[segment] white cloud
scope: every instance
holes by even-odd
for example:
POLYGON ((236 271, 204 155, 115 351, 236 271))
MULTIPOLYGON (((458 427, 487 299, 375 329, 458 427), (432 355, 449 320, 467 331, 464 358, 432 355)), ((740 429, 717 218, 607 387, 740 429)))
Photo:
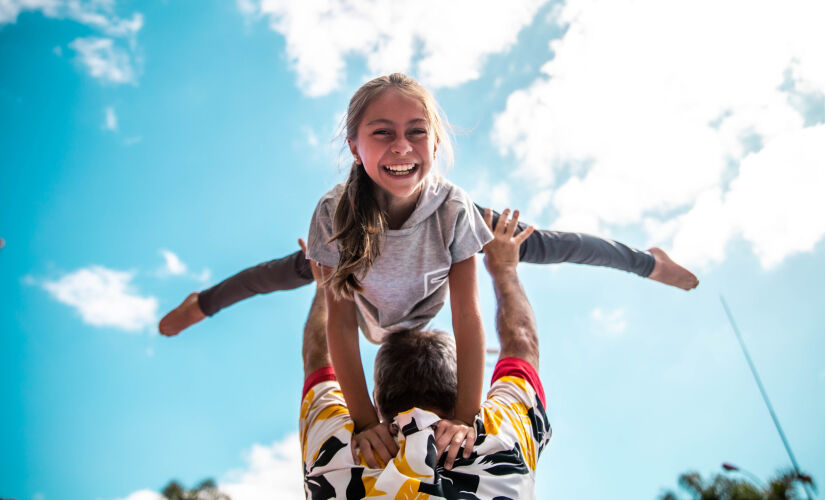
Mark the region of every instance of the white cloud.
POLYGON ((201 282, 202 283, 206 283, 210 281, 212 276, 211 270, 207 268, 206 268, 202 270, 200 274, 195 277, 196 280, 201 282))
POLYGON ((159 252, 164 259, 164 266, 156 271, 155 275, 160 278, 165 278, 171 276, 184 276, 188 278, 205 284, 211 280, 212 274, 210 269, 205 268, 198 273, 189 271, 188 266, 173 252, 167 249, 160 249, 159 252))
POLYGON ((490 176, 486 171, 482 170, 475 184, 468 191, 472 199, 477 200, 484 200, 482 206, 492 209, 499 212, 506 208, 516 209, 524 207, 517 207, 512 205, 511 191, 510 186, 506 181, 499 181, 495 182, 490 180, 490 176))
POLYGON ((124 498, 118 500, 165 500, 165 497, 158 493, 150 490, 140 490, 130 494, 130 495, 124 498))
POLYGON ((133 37, 143 28, 143 15, 135 12, 130 19, 122 19, 114 14, 115 0, 94 0, 90 2, 82 2, 75 0, 70 0, 64 3, 66 16, 85 25, 98 29, 107 35, 114 37, 133 37))
POLYGON ((542 67, 543 77, 509 96, 505 111, 496 118, 493 136, 502 153, 514 155, 522 167, 516 176, 529 179, 536 192, 553 189, 550 207, 560 228, 603 232, 613 226, 643 223, 654 243, 673 246, 678 258, 689 264, 724 259, 725 243, 738 235, 749 241, 765 266, 774 265, 792 253, 810 249, 823 235, 822 223, 810 214, 823 213, 818 193, 825 190, 822 174, 825 144, 800 111, 800 93, 819 96, 825 93, 825 34, 817 20, 825 18, 825 4, 817 0, 794 0, 777 9, 768 2, 700 0, 689 4, 656 0, 621 1, 567 0, 556 18, 569 27, 563 37, 550 43, 556 56, 542 67))
MULTIPOLYGON (((268 445, 254 444, 245 454, 244 458, 246 463, 243 468, 229 471, 218 483, 218 489, 227 494, 234 500, 266 500, 274 498, 286 500, 305 500, 303 483, 302 460, 298 433, 293 433, 268 445)), ((163 500, 162 496, 150 490, 139 490, 121 500, 163 500)))
POLYGON ((297 500, 305 498, 302 475, 302 459, 298 434, 289 434, 283 440, 274 442, 268 446, 256 444, 246 453, 246 467, 243 469, 231 471, 219 483, 219 488, 226 493, 234 500, 261 500, 273 498, 288 500, 293 499, 297 500))
POLYGON ((42 286, 58 301, 75 308, 85 323, 95 326, 113 327, 129 331, 138 331, 154 324, 157 316, 158 301, 154 296, 140 296, 131 283, 135 273, 112 270, 99 266, 91 266, 68 274, 53 282, 44 282, 42 286))
MULTIPOLYGON (((138 60, 136 36, 143 26, 143 17, 141 13, 133 13, 130 18, 121 18, 115 13, 116 0, 0 0, 0 28, 3 24, 14 23, 22 12, 40 12, 46 17, 58 19, 69 19, 84 25, 100 33, 106 37, 90 36, 76 39, 68 45, 78 53, 79 60, 89 71, 91 75, 106 82, 117 84, 136 82, 135 60, 138 60)), ((54 52, 60 56, 63 51, 58 45, 54 52)))
POLYGON ((0 25, 8 23, 14 23, 21 12, 26 11, 41 11, 46 15, 52 17, 56 15, 59 6, 61 2, 57 0, 0 0, 0 25))
POLYGON ((306 140, 308 145, 312 148, 317 148, 319 144, 319 140, 317 136, 313 130, 309 127, 305 127, 306 140))
POLYGON ((15 23, 20 13, 28 11, 41 13, 46 17, 62 19, 66 18, 99 30, 110 36, 119 37, 134 37, 143 25, 143 15, 135 12, 130 19, 121 19, 115 12, 115 0, 93 0, 89 1, 71 0, 0 0, 0 24, 15 23))
POLYGON ((166 249, 161 249, 160 252, 165 261, 165 273, 173 275, 184 275, 187 271, 187 267, 176 254, 166 249))
POLYGON ((103 125, 104 129, 113 131, 117 130, 118 126, 118 119, 116 114, 113 108, 111 106, 104 108, 104 123, 103 125))
POLYGON ((594 323, 595 329, 598 335, 605 337, 615 337, 619 336, 627 330, 627 322, 625 318, 625 310, 620 308, 615 309, 611 311, 604 311, 600 308, 595 308, 591 313, 591 318, 594 323))
POLYGON ((516 0, 505 5, 495 0, 460 0, 448 2, 425 0, 415 3, 379 2, 364 0, 331 0, 324 2, 297 2, 289 0, 237 0, 239 9, 248 16, 267 18, 272 29, 283 35, 286 40, 288 57, 297 74, 299 87, 310 96, 324 95, 338 88, 346 76, 346 58, 354 56, 364 58, 370 74, 382 74, 398 71, 414 74, 426 85, 433 87, 451 87, 478 78, 487 56, 505 51, 515 44, 519 31, 530 23, 539 9, 548 0, 516 0))
POLYGON ((115 45, 115 40, 111 38, 91 37, 77 38, 68 45, 77 52, 79 61, 86 67, 91 75, 106 82, 117 84, 134 83, 136 77, 129 53, 124 49, 115 45))

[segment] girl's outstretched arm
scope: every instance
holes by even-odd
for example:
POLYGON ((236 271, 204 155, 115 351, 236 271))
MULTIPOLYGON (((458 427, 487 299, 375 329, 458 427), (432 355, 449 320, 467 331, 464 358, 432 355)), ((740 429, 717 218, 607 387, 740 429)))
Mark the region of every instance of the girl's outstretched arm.
MULTIPOLYGON (((665 252, 657 248, 652 248, 647 251, 638 250, 619 242, 583 233, 577 233, 536 229, 521 246, 519 252, 520 261, 539 264, 562 263, 573 263, 609 267, 629 272, 686 290, 694 289, 699 283, 695 275, 669 258, 665 252)), ((518 223, 517 235, 526 228, 527 224, 518 223)), ((497 223, 499 214, 493 210, 493 224, 497 223)), ((485 209, 476 204, 478 211, 483 214, 485 209)))
MULTIPOLYGON (((386 464, 397 454, 398 448, 386 425, 381 424, 368 393, 360 354, 357 322, 354 301, 342 298, 336 298, 332 291, 326 286, 325 295, 327 310, 327 342, 332 363, 354 425, 352 444, 353 461, 358 464, 356 447, 359 448, 368 466, 372 468, 382 468, 376 460, 376 456, 386 464)), ((326 280, 334 272, 331 267, 321 266, 322 274, 326 280)))
POLYGON ((237 302, 259 294, 264 294, 279 290, 291 290, 311 283, 313 278, 309 263, 301 250, 284 257, 264 262, 244 270, 203 291, 190 294, 180 305, 165 315, 159 324, 159 330, 163 335, 172 336, 200 321, 237 302))
POLYGON ((212 316, 222 309, 257 294, 264 294, 280 290, 291 290, 311 283, 313 279, 309 263, 305 256, 303 251, 300 250, 286 256, 268 261, 246 269, 201 292, 198 298, 198 303, 203 313, 208 316, 212 316))
POLYGON ((463 442, 464 448, 463 458, 469 458, 476 438, 474 424, 475 416, 479 412, 482 396, 485 343, 485 337, 482 324, 476 274, 475 255, 463 261, 453 264, 449 274, 450 295, 452 319, 456 345, 458 388, 454 419, 450 421, 442 420, 437 428, 435 437, 438 456, 449 446, 445 462, 445 468, 451 468, 463 442))

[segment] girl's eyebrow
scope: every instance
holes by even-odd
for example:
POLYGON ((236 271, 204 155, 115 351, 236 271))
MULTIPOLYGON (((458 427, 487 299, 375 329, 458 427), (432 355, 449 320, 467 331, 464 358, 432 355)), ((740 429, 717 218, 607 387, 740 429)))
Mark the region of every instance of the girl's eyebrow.
MULTIPOLYGON (((379 118, 371 121, 366 124, 369 126, 376 124, 381 124, 394 125, 395 123, 391 120, 383 118, 379 118)), ((422 118, 417 118, 407 122, 407 126, 421 122, 426 123, 428 121, 422 118)))

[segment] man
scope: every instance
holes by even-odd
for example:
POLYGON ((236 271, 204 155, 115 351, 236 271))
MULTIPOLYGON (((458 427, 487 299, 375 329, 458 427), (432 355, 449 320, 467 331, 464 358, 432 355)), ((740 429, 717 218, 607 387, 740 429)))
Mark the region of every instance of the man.
POLYGON ((544 392, 538 376, 538 340, 533 313, 516 274, 520 245, 532 231, 532 227, 514 236, 519 212, 509 221, 509 211, 504 211, 493 229, 491 213, 486 210, 484 218, 495 237, 484 249, 486 267, 492 278, 498 306, 496 325, 501 348, 490 391, 475 420, 476 439, 472 451, 439 440, 436 424, 443 418, 450 418, 454 409, 456 393, 456 367, 454 342, 449 334, 437 331, 415 331, 392 334, 381 347, 376 357, 374 398, 379 412, 397 441, 398 454, 382 468, 370 468, 361 454, 357 464, 350 450, 353 425, 332 369, 325 338, 326 318, 323 293, 316 292, 304 333, 303 353, 305 378, 300 416, 300 433, 305 473, 305 489, 309 498, 460 498, 465 499, 534 498, 536 461, 551 435, 546 414, 544 392))

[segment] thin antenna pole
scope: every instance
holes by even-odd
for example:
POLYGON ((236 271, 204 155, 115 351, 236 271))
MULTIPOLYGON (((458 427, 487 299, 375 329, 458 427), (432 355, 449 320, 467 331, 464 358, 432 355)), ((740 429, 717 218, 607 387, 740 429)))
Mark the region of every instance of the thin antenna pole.
MULTIPOLYGON (((791 461, 798 478, 803 477, 797 462, 772 406, 770 402, 766 391, 757 372, 756 368, 750 356, 743 339, 723 295, 720 294, 720 299, 727 316, 740 345, 754 378, 784 446, 791 461)), ((807 498, 810 500, 811 496, 806 483, 803 482, 803 487, 806 493, 807 498)))

